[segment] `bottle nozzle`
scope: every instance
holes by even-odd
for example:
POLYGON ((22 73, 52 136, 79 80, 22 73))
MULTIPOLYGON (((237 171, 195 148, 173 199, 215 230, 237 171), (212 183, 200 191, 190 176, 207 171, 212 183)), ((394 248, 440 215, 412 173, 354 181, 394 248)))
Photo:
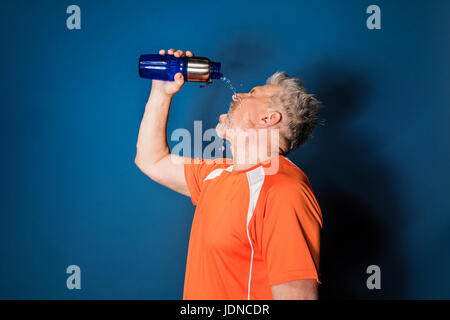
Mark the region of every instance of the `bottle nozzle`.
POLYGON ((221 63, 217 62, 211 62, 210 71, 210 78, 213 79, 218 79, 222 78, 223 75, 220 70, 221 68, 221 63))

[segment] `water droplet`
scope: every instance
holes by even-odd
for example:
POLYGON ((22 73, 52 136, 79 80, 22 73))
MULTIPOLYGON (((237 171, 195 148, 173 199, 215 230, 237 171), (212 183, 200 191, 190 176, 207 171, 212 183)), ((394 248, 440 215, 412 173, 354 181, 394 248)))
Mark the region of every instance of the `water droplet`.
POLYGON ((237 100, 240 100, 237 94, 236 90, 233 85, 232 86, 231 80, 224 76, 222 76, 221 79, 222 80, 225 82, 232 91, 234 96, 235 96, 237 100))

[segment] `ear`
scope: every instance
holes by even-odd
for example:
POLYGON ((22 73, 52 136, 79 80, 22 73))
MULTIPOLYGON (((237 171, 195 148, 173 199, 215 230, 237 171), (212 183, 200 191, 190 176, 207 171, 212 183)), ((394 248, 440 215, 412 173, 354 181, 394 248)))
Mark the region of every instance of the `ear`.
POLYGON ((273 126, 277 124, 281 121, 281 113, 277 111, 272 110, 268 110, 266 114, 262 116, 256 126, 258 128, 265 128, 273 126))

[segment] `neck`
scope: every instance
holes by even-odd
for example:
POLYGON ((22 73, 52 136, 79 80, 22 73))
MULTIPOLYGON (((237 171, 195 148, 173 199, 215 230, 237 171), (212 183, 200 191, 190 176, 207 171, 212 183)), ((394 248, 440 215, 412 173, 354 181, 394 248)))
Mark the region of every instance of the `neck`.
POLYGON ((277 150, 265 150, 267 152, 256 152, 250 153, 247 147, 246 152, 238 150, 232 147, 231 150, 233 157, 233 171, 241 171, 246 170, 261 163, 265 162, 279 156, 280 152, 277 150))

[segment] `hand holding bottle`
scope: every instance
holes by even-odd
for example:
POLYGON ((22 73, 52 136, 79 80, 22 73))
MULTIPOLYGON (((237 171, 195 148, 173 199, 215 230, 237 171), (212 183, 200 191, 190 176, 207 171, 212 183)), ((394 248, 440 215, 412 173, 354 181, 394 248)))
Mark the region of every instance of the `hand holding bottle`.
MULTIPOLYGON (((184 84, 185 80, 182 73, 179 72, 175 74, 174 81, 152 80, 152 91, 157 91, 166 95, 172 96, 179 91, 184 84)), ((189 51, 184 52, 181 50, 168 49, 167 54, 172 55, 177 58, 188 56, 186 57, 193 57, 193 52, 189 51)), ((166 51, 162 48, 159 52, 160 55, 166 55, 166 51)))

